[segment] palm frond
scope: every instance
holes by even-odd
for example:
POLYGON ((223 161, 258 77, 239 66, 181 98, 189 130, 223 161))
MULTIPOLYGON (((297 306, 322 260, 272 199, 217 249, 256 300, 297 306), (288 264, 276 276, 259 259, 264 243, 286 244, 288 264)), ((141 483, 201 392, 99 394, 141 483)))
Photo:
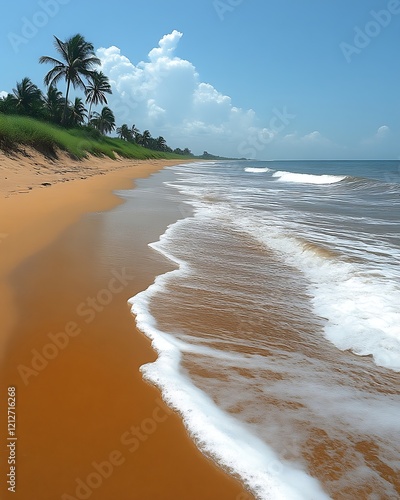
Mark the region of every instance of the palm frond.
POLYGON ((52 69, 45 75, 44 82, 47 86, 56 85, 62 79, 66 79, 66 67, 64 66, 57 66, 52 69))
POLYGON ((48 56, 42 56, 39 58, 39 62, 40 64, 49 63, 57 65, 63 65, 62 61, 60 61, 52 57, 48 56))
POLYGON ((61 55, 63 59, 67 61, 68 59, 68 55, 65 42, 63 42, 58 38, 55 35, 54 37, 55 39, 54 44, 56 51, 61 55))

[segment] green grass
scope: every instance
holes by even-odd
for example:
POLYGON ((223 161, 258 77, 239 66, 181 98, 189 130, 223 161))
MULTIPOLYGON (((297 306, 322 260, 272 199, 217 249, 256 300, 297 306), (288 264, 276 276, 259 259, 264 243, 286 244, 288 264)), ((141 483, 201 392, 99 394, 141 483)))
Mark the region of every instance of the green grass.
POLYGON ((175 154, 154 151, 119 139, 102 136, 86 129, 66 129, 27 117, 5 115, 0 112, 0 149, 7 151, 17 150, 20 145, 32 147, 46 155, 56 157, 58 149, 65 151, 78 160, 86 157, 90 154, 97 156, 104 156, 115 159, 117 155, 127 158, 138 159, 183 159, 187 157, 175 154))

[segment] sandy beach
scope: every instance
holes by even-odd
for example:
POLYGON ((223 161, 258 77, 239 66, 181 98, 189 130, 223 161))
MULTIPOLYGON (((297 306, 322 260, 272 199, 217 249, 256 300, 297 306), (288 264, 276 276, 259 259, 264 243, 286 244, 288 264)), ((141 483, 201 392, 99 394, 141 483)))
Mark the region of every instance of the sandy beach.
POLYGON ((123 203, 112 190, 132 188, 134 179, 144 178, 177 161, 139 161, 92 159, 78 163, 62 157, 56 163, 27 150, 26 156, 8 157, 0 155, 0 238, 1 395, 0 420, 2 440, 0 497, 27 500, 81 499, 120 500, 145 499, 214 499, 251 500, 239 482, 201 454, 189 438, 180 418, 163 403, 158 390, 143 381, 139 367, 157 358, 147 338, 135 328, 135 323, 127 304, 127 299, 149 286, 155 277, 171 265, 149 254, 147 245, 161 234, 178 216, 171 207, 142 205, 129 227, 112 227, 112 234, 101 214, 123 203), (16 414, 16 427, 11 417, 16 414))

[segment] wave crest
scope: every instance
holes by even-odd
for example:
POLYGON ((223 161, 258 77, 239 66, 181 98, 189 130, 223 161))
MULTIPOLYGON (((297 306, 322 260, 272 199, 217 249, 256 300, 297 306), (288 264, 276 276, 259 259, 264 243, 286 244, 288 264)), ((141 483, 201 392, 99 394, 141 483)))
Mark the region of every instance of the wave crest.
POLYGON ((300 183, 313 184, 331 184, 339 182, 347 178, 347 176, 326 175, 326 174, 321 175, 309 174, 296 173, 283 171, 276 171, 272 176, 279 179, 279 181, 286 182, 300 183))
POLYGON ((262 173, 271 172, 272 170, 266 167, 246 167, 244 170, 245 172, 250 173, 262 173))

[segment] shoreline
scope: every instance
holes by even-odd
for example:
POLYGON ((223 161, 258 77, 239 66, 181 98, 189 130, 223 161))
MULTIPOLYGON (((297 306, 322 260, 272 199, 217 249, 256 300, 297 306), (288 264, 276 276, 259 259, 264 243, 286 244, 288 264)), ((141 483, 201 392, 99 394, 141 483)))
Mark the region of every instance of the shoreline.
POLYGON ((66 152, 59 150, 54 158, 43 155, 31 147, 21 147, 17 153, 6 153, 0 149, 0 198, 7 198, 22 194, 28 194, 34 191, 77 180, 87 180, 100 175, 104 175, 124 169, 149 163, 159 163, 172 164, 185 163, 199 160, 191 159, 150 159, 146 160, 118 157, 114 160, 109 158, 90 155, 86 158, 80 159, 72 159, 66 152))
MULTIPOLYGON (((129 280, 120 261, 106 271, 96 258, 103 234, 101 224, 106 211, 123 203, 112 191, 133 188, 133 180, 146 177, 168 166, 186 161, 155 160, 139 162, 89 179, 63 183, 0 200, 0 212, 9 216, 1 222, 0 233, 6 234, 1 243, 0 281, 2 330, 1 346, 2 360, 3 395, 11 384, 17 385, 18 436, 17 457, 18 468, 16 497, 24 500, 38 495, 44 500, 82 498, 88 493, 87 479, 91 476, 93 498, 107 500, 116 495, 121 500, 130 500, 135 491, 139 498, 190 498, 251 499, 240 483, 202 455, 188 436, 180 417, 163 403, 158 390, 143 380, 138 367, 157 358, 148 339, 137 331, 125 297, 129 297, 148 286, 166 265, 148 258, 144 251, 145 241, 138 242, 132 255, 130 248, 126 258, 135 256, 134 279, 129 280), (96 296, 103 290, 116 291, 113 300, 103 313, 89 322, 88 307, 79 309, 78 319, 70 313, 77 311, 83 297, 96 296), (40 357, 50 340, 59 343, 56 360, 40 367, 40 357), (96 472, 103 475, 101 487, 95 488, 96 472), (39 361, 33 367, 32 352, 39 353, 39 361), (33 369, 37 374, 22 369, 15 371, 19 365, 33 369), (128 281, 122 295, 116 293, 128 281), (69 348, 60 349, 65 342, 69 348)), ((6 429, 5 408, 1 408, 1 425, 6 429)), ((158 212, 165 218, 162 206, 158 212)))
MULTIPOLYGON (((96 211, 104 211, 121 204, 122 200, 113 194, 114 190, 132 188, 135 180, 146 177, 166 166, 181 163, 174 160, 135 161, 126 160, 114 167, 116 160, 94 159, 95 164, 101 163, 101 168, 96 168, 96 172, 90 178, 81 179, 76 175, 71 177, 71 182, 61 182, 48 187, 20 193, 10 196, 10 189, 0 191, 0 214, 4 214, 0 221, 0 295, 4 298, 0 303, 0 315, 3 325, 0 341, 0 360, 3 354, 3 338, 12 326, 14 317, 12 299, 5 282, 10 272, 31 255, 48 245, 67 228, 86 213, 96 211)), ((20 156, 18 162, 24 180, 33 178, 30 171, 26 176, 24 160, 20 156)))

